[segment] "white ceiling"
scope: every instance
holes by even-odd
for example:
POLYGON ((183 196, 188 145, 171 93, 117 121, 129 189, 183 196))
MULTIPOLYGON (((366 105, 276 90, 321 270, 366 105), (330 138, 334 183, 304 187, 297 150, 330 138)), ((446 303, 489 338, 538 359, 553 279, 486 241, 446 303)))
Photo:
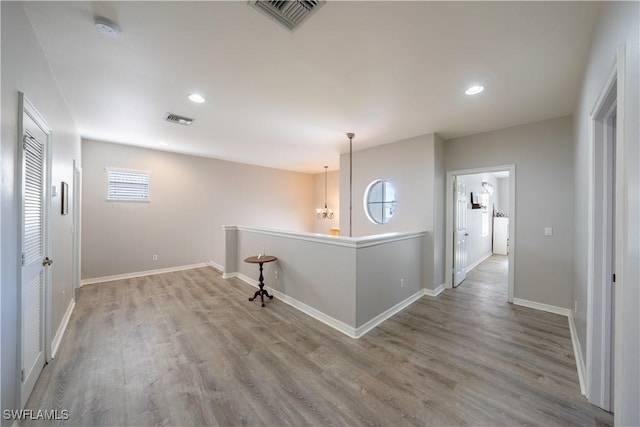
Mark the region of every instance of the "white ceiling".
POLYGON ((340 153, 349 152, 346 132, 355 131, 354 146, 356 150, 437 131, 445 139, 572 114, 577 97, 599 6, 591 2, 466 2, 330 1, 294 32, 287 31, 242 1, 216 2, 28 2, 23 4, 83 137, 319 174, 325 165, 338 169, 340 153), (123 33, 116 39, 96 32, 93 15, 102 15, 118 23, 123 33), (195 118, 193 126, 180 126, 163 121, 167 111, 195 118), (486 90, 473 98, 463 93, 470 84, 483 84, 486 90), (196 91, 208 100, 203 104, 193 104, 186 97, 196 91))

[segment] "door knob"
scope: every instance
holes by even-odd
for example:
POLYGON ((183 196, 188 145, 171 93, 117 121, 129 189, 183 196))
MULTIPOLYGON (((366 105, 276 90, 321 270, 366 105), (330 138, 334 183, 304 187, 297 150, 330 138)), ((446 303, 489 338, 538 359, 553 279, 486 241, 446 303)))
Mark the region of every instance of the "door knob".
POLYGON ((54 262, 49 257, 45 257, 42 263, 43 266, 49 266, 54 262))

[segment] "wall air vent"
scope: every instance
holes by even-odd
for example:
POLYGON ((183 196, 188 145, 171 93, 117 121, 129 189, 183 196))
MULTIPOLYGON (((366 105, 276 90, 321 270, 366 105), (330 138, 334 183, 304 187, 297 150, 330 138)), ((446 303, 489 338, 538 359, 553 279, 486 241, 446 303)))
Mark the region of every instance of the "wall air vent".
POLYGON ((290 31, 294 31, 298 26, 318 9, 326 3, 326 0, 250 0, 248 4, 261 12, 277 23, 284 27, 290 31))
POLYGON ((188 126, 192 124, 194 120, 194 119, 189 118, 181 116, 171 113, 166 113, 165 119, 169 122, 182 125, 188 126))

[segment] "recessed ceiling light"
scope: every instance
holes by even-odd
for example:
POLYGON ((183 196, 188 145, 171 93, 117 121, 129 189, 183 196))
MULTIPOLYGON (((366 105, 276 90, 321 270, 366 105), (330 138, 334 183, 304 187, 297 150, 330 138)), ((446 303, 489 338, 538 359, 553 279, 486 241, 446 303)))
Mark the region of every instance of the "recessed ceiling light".
POLYGON ((189 100, 196 103, 203 103, 205 102, 205 98, 199 94, 195 93, 193 93, 188 96, 189 100))
POLYGON ((121 32, 120 27, 114 22, 106 18, 99 16, 94 16, 94 24, 96 28, 100 33, 113 37, 117 37, 121 32))
POLYGON ((475 85, 470 87, 465 91, 466 96, 467 95, 475 95, 481 93, 484 89, 484 87, 479 85, 475 85))

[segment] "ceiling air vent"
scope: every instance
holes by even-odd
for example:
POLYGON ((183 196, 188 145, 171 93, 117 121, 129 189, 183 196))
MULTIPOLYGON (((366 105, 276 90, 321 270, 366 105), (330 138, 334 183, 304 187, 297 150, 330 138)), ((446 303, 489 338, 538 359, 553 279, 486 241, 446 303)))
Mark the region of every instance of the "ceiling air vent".
POLYGON ((326 0, 249 0, 249 4, 266 15, 274 21, 291 31, 295 30, 298 26, 318 9, 326 3, 326 0))
POLYGON ((187 126, 192 124, 194 120, 194 119, 189 118, 181 116, 171 113, 167 113, 165 119, 169 122, 173 123, 187 126))

